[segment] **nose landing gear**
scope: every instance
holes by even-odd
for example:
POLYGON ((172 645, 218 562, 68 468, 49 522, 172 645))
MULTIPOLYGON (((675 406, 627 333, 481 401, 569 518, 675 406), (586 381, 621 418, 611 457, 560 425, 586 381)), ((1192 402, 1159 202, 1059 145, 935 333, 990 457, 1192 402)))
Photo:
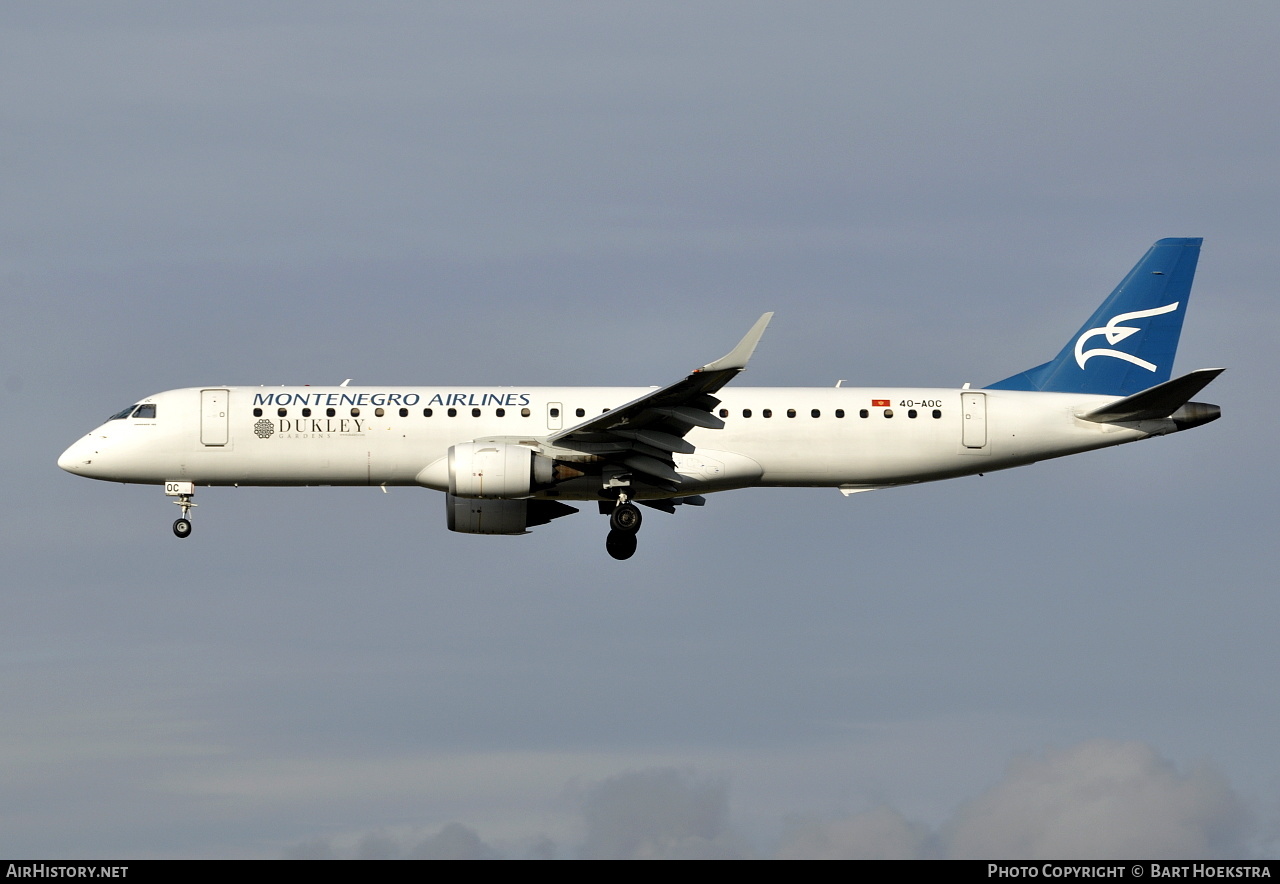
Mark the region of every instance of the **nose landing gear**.
POLYGON ((194 483, 170 481, 165 483, 165 495, 179 498, 173 502, 181 508, 181 517, 173 523, 172 529, 175 536, 181 539, 187 538, 192 533, 192 523, 188 517, 191 509, 197 506, 192 500, 194 492, 194 483))

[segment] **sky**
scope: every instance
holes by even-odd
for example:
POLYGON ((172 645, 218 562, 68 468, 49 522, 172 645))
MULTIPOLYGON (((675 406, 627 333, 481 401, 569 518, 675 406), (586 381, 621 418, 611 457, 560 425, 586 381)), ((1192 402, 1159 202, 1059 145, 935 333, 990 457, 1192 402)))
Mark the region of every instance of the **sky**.
POLYGON ((1275 245, 1280 238, 1280 60, 1274 51, 1280 8, 1268 3, 652 3, 7 3, 0 12, 0 387, 7 429, 0 467, 0 854, 44 858, 725 857, 1275 858, 1280 852, 1280 759, 1275 750, 1277 648, 1275 412, 1275 245), (1049 359, 1157 238, 1205 237, 1176 371, 1228 367, 1199 398, 1222 406, 1223 419, 1188 433, 1005 472, 844 498, 834 490, 747 489, 646 519, 635 558, 615 562, 604 553, 605 521, 588 510, 514 539, 447 532, 442 495, 423 489, 200 489, 191 539, 172 537, 173 504, 157 488, 86 481, 55 468, 60 451, 121 407, 160 390, 213 384, 662 385, 725 353, 764 310, 777 314, 740 385, 984 385, 1049 359))

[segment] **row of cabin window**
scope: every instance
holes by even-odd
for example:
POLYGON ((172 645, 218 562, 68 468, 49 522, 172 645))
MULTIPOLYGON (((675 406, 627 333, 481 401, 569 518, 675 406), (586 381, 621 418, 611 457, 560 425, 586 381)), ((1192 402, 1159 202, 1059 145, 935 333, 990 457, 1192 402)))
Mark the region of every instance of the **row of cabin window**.
MULTIPOLYGON (((288 409, 282 407, 277 409, 277 416, 282 418, 287 417, 288 409)), ((374 410, 375 417, 385 417, 385 408, 379 407, 374 410)), ((400 417, 408 417, 410 409, 402 407, 397 410, 400 417)), ((455 407, 449 407, 446 412, 449 417, 457 417, 458 411, 455 407)), ((495 408, 495 416, 503 418, 506 414, 506 408, 495 408)), ((764 418, 770 418, 774 415, 771 409, 763 409, 760 415, 764 418)), ((892 418, 894 413, 892 408, 884 408, 883 413, 884 418, 892 418)), ((836 408, 834 415, 837 419, 845 418, 845 410, 836 408)), ((554 418, 560 416, 560 408, 550 408, 549 415, 554 418)), ((304 407, 301 411, 301 417, 311 417, 312 409, 304 407)), ((521 409, 520 417, 531 417, 531 410, 526 407, 521 409)), ((326 409, 326 417, 336 417, 336 409, 331 407, 326 409)), ((481 408, 471 408, 471 417, 481 417, 481 408)), ((361 412, 357 406, 350 409, 351 417, 359 417, 361 412)), ((917 409, 908 409, 907 416, 911 419, 918 417, 917 409)), ((859 418, 868 418, 870 414, 869 409, 860 409, 859 418)), ((933 409, 932 414, 933 419, 940 419, 942 415, 941 409, 933 409)), ((742 417, 749 418, 753 415, 752 409, 742 409, 742 417)), ((433 408, 424 408, 423 417, 431 417, 434 413, 433 408)), ((821 410, 812 409, 810 413, 812 418, 821 418, 821 410)), ((795 409, 788 409, 786 413, 788 418, 794 418, 798 415, 795 409)), ((262 408, 254 407, 253 417, 261 417, 263 413, 262 408)), ((721 408, 718 412, 721 418, 729 417, 729 410, 721 408)), ((580 418, 585 416, 585 410, 577 407, 574 414, 580 418)), ((152 410, 150 414, 142 416, 154 417, 154 406, 149 406, 152 410)), ((601 412, 608 412, 607 408, 601 412)))
MULTIPOLYGON (((458 417, 458 409, 450 406, 446 411, 448 417, 458 417)), ((385 417, 386 411, 383 407, 378 407, 373 410, 376 417, 385 417)), ((506 409, 500 407, 495 409, 495 417, 506 417, 506 409)), ((282 418, 287 417, 288 409, 282 407, 277 409, 277 416, 282 418)), ((312 409, 304 407, 301 411, 301 417, 312 417, 312 409)), ((336 417, 336 409, 331 407, 325 410, 325 417, 336 417)), ((360 408, 354 407, 350 409, 350 417, 359 417, 361 413, 360 408)), ((400 417, 409 417, 409 409, 402 407, 397 410, 400 417)), ((526 418, 531 416, 531 410, 526 407, 520 410, 520 416, 526 418)), ((423 417, 432 417, 435 409, 429 408, 423 408, 423 417)), ((471 417, 480 417, 482 413, 481 408, 471 408, 471 417)), ((560 417, 560 408, 550 408, 550 417, 560 417)), ((263 410, 256 406, 253 410, 253 417, 259 417, 263 416, 263 410)), ((574 410, 577 417, 585 417, 585 409, 578 408, 574 410)), ((608 412, 607 408, 601 412, 608 412)))
MULTIPOLYGON (((378 407, 373 410, 376 417, 382 417, 386 416, 386 409, 378 407)), ((330 407, 325 409, 325 417, 336 417, 336 409, 330 407)), ((350 417, 360 417, 361 409, 353 406, 350 410, 350 417)), ((305 406, 301 411, 301 417, 312 417, 312 410, 305 406)), ((277 409, 277 417, 287 417, 288 409, 282 407, 277 409)), ((409 417, 409 409, 402 407, 397 410, 400 417, 409 417)), ((455 417, 459 414, 457 408, 451 407, 446 410, 449 417, 455 417)), ((520 417, 531 417, 531 410, 527 407, 520 410, 520 417)), ((506 408, 496 408, 494 414, 498 417, 506 416, 506 408)), ((433 408, 424 408, 423 417, 432 417, 434 413, 433 408)), ((481 408, 471 408, 472 417, 481 417, 481 408)), ((253 410, 253 417, 261 417, 263 413, 262 408, 256 407, 253 410)), ((578 409, 578 416, 584 416, 583 409, 578 409)), ((553 409, 553 416, 558 416, 558 409, 553 409)))
MULTIPOLYGON (((833 415, 838 419, 845 418, 845 410, 836 408, 833 415)), ((771 409, 762 409, 760 417, 770 418, 774 415, 771 409)), ((895 415, 892 408, 885 408, 882 415, 886 418, 891 418, 895 415)), ((907 414, 908 418, 914 419, 918 417, 917 409, 908 409, 907 414)), ((796 409, 787 409, 786 415, 789 419, 797 417, 796 409)), ((860 409, 859 418, 868 418, 870 414, 869 409, 860 409)), ((742 417, 747 418, 752 417, 753 413, 751 409, 742 409, 742 417)), ((931 416, 935 419, 940 419, 942 415, 941 409, 934 409, 931 416)), ((812 409, 810 413, 812 418, 821 418, 821 411, 817 409, 812 409)), ((729 410, 721 408, 718 413, 720 417, 725 418, 729 416, 729 410)))

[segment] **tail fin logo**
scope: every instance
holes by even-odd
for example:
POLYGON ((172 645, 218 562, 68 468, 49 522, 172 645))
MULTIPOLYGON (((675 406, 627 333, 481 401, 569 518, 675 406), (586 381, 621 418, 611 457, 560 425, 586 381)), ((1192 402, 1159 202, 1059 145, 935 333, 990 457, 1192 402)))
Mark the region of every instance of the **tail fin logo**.
POLYGON ((1077 338, 1074 348, 1075 358, 1080 368, 1084 369, 1086 362, 1094 356, 1108 356, 1126 361, 1152 372, 1157 370, 1157 365, 1120 350, 1104 348, 1084 350, 1085 342, 1093 336, 1104 335, 1109 345, 1115 345, 1142 329, 1138 327, 1121 325, 1127 321, 1169 313, 1176 310, 1181 302, 1175 302, 1165 306, 1141 311, 1119 314, 1111 318, 1105 326, 1097 327, 1087 330, 1077 338))

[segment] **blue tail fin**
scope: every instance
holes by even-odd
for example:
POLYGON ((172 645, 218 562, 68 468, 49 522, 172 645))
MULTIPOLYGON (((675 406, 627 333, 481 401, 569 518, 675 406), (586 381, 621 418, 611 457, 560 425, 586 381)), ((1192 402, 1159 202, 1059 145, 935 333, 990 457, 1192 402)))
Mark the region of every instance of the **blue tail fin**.
POLYGON ((1157 241, 1100 307, 1062 349, 1056 359, 987 386, 992 389, 1082 393, 1128 396, 1169 380, 1201 246, 1202 238, 1168 238, 1157 241))

